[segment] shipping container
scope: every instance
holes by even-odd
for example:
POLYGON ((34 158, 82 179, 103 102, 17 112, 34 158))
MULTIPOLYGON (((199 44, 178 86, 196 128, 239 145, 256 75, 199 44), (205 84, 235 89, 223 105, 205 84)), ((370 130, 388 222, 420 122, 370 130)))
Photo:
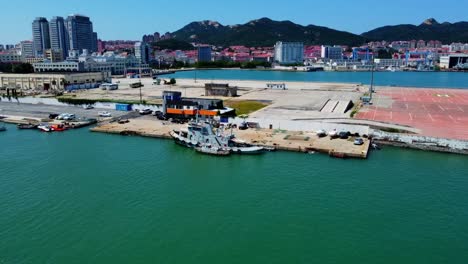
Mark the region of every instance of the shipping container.
POLYGON ((119 111, 130 111, 132 110, 132 106, 129 104, 116 104, 116 110, 119 111))

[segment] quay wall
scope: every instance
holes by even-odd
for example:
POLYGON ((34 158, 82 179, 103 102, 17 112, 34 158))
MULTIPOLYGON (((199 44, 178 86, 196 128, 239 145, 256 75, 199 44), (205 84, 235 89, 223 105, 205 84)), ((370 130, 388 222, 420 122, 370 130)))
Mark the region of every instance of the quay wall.
POLYGON ((468 155, 468 141, 451 139, 447 139, 430 137, 413 135, 389 133, 377 130, 375 130, 371 133, 374 141, 381 144, 422 150, 431 151, 451 153, 468 155))

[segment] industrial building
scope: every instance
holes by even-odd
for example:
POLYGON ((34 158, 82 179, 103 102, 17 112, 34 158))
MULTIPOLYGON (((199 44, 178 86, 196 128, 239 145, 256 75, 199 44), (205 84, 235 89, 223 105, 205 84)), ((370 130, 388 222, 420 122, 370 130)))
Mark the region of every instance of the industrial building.
POLYGON ((229 84, 206 83, 205 86, 205 96, 214 96, 233 97, 237 97, 237 93, 238 87, 230 87, 229 84))
POLYGON ((224 108, 222 100, 218 99, 182 98, 181 92, 165 91, 163 93, 163 112, 167 117, 190 118, 194 118, 198 115, 204 117, 211 117, 221 115, 225 115, 234 114, 234 109, 228 109, 224 108))
POLYGON ((339 46, 321 46, 321 58, 329 59, 334 60, 339 60, 343 59, 343 51, 341 47, 339 46))
POLYGON ((5 89, 9 88, 27 90, 48 91, 59 91, 97 88, 100 84, 111 81, 109 73, 103 72, 81 72, 79 73, 44 73, 22 74, 0 74, 0 89, 5 89))
POLYGON ((463 68, 464 64, 467 69, 468 69, 468 54, 463 54, 459 53, 461 54, 451 54, 447 56, 444 56, 440 57, 440 68, 443 69, 452 69, 458 67, 456 66, 463 68))

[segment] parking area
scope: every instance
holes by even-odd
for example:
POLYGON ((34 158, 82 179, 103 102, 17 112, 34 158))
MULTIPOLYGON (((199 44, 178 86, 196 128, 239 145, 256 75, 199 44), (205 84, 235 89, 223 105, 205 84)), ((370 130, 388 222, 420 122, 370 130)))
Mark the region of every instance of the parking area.
MULTIPOLYGON (((66 113, 75 114, 77 118, 99 118, 98 112, 103 111, 102 109, 85 109, 79 106, 59 106, 39 104, 22 104, 7 102, 0 102, 0 115, 20 116, 24 116, 36 118, 47 118, 51 114, 57 114, 66 113)), ((104 110, 110 112, 113 117, 119 117, 128 113, 126 112, 105 109, 107 110, 104 110)))
POLYGON ((429 89, 407 88, 386 88, 377 90, 373 100, 373 105, 363 107, 357 115, 358 119, 370 120, 410 126, 420 129, 425 136, 439 137, 455 139, 468 140, 468 90, 446 89, 429 89))

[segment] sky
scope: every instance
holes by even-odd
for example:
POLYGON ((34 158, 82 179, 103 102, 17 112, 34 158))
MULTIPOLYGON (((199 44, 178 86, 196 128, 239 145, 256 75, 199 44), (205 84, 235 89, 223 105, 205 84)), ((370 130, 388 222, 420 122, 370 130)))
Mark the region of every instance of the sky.
POLYGON ((0 0, 0 44, 15 44, 22 40, 31 39, 31 24, 35 17, 42 16, 49 19, 54 16, 61 16, 65 17, 70 14, 81 14, 89 16, 100 39, 107 40, 125 39, 130 40, 140 40, 142 35, 157 32, 163 33, 176 31, 190 22, 204 20, 215 20, 224 25, 242 24, 255 19, 266 17, 276 20, 287 20, 304 25, 312 24, 360 34, 380 26, 402 24, 421 24, 425 19, 433 17, 440 22, 449 22, 468 21, 468 1, 446 0, 442 1, 428 0, 404 0, 381 1, 369 0, 354 1, 344 0, 324 1, 302 0, 237 0, 233 1, 209 0, 138 0, 132 1, 110 0, 0 0))

